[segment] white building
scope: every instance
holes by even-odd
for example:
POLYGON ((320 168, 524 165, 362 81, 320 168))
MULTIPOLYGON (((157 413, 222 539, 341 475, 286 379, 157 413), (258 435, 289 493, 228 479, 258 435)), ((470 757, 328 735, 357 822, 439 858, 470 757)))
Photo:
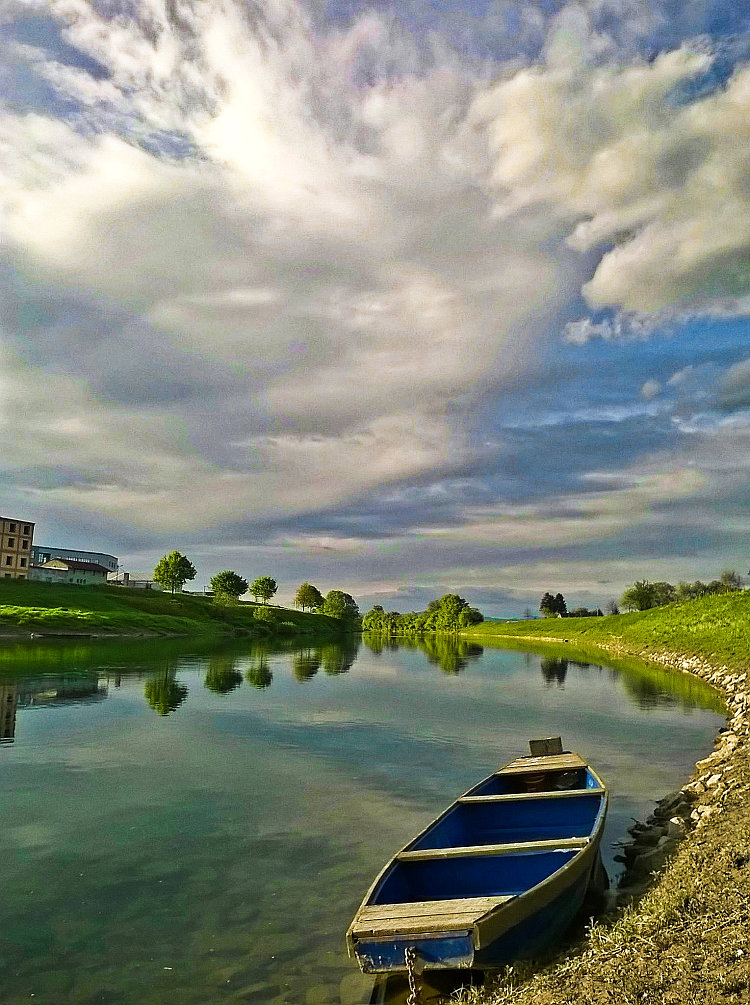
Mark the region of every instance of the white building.
POLYGON ((104 585, 107 581, 108 569, 96 563, 84 561, 65 560, 60 558, 53 558, 43 564, 32 566, 29 573, 29 579, 38 582, 48 582, 79 585, 104 585))
POLYGON ((102 567, 109 573, 116 573, 118 569, 118 558, 109 554, 75 549, 59 548, 34 544, 31 549, 32 565, 41 566, 53 559, 58 559, 91 563, 102 567))

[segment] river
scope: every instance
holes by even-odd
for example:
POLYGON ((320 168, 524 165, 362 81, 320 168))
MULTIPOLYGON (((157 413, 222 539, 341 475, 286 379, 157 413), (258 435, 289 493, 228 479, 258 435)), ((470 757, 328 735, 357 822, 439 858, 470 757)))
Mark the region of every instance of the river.
POLYGON ((204 644, 190 641, 5 644, 0 651, 0 860, 4 871, 0 908, 2 1003, 142 1005, 210 1005, 215 1002, 309 1005, 353 1005, 369 1001, 372 985, 345 956, 344 932, 366 888, 387 858, 458 795, 499 765, 527 751, 528 738, 556 734, 590 760, 613 794, 602 851, 611 876, 617 877, 614 855, 632 817, 644 818, 657 798, 681 785, 724 721, 715 692, 689 678, 633 665, 614 665, 560 651, 522 652, 434 638, 428 646, 365 643, 356 638, 344 646, 329 644, 257 649, 246 643, 204 644))

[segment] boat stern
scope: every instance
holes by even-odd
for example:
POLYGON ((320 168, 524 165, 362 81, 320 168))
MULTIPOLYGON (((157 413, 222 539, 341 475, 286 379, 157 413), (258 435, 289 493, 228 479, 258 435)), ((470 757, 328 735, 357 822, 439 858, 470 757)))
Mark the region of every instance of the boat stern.
POLYGON ((415 956, 415 966, 418 971, 425 969, 455 969, 472 968, 475 951, 471 931, 457 931, 456 932, 420 933, 401 937, 348 939, 350 954, 356 958, 360 968, 365 974, 379 974, 407 971, 406 956, 408 950, 413 949, 415 956))

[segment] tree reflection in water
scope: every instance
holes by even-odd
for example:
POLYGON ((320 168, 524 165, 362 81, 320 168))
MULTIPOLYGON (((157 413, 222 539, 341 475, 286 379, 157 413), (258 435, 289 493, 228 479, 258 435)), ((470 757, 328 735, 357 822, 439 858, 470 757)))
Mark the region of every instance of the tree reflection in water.
POLYGON ((360 636, 348 636, 339 642, 321 647, 320 651, 322 668, 328 675, 335 675, 348 672, 356 660, 360 646, 360 636))
POLYGON ((400 636, 396 637, 369 632, 364 638, 365 644, 374 654, 379 655, 384 649, 395 650, 402 648, 418 649, 425 653, 428 660, 439 667, 444 673, 457 674, 471 662, 480 658, 484 651, 483 646, 456 637, 450 634, 400 636))
POLYGON ((186 699, 188 692, 188 688, 177 681, 175 669, 167 666, 164 670, 152 676, 144 684, 144 694, 148 703, 159 715, 166 716, 178 708, 186 699))
POLYGON ((548 657, 542 657, 540 661, 540 667, 542 676, 547 686, 557 683, 558 687, 563 688, 568 670, 568 660, 548 657))
POLYGON ((249 684, 254 687, 259 689, 263 689, 267 688, 271 685, 273 678, 268 662, 267 654, 261 653, 256 658, 246 672, 245 677, 249 684))
POLYGON ((308 649, 295 653, 292 659, 292 667, 294 675, 299 681, 305 681, 310 679, 317 674, 322 662, 320 651, 316 649, 308 649))
POLYGON ((210 658, 204 682, 204 686, 209 690, 218 694, 226 694, 241 686, 243 678, 241 673, 237 668, 237 661, 230 656, 218 655, 210 658))

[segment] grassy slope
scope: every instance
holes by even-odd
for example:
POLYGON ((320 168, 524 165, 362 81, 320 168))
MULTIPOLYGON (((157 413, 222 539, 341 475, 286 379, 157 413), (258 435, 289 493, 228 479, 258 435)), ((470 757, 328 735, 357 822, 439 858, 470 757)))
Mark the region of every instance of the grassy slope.
MULTIPOLYGON (((209 598, 184 594, 173 597, 166 593, 101 586, 86 587, 19 581, 0 581, 0 634, 57 633, 104 634, 153 634, 160 635, 239 632, 264 637, 271 634, 265 624, 254 622, 252 614, 259 606, 252 603, 224 606, 214 604, 209 598)), ((269 605, 268 609, 286 633, 313 634, 334 636, 340 634, 340 622, 322 615, 309 614, 269 605)))
POLYGON ((645 656, 662 651, 688 656, 696 655, 710 660, 716 664, 745 669, 750 661, 750 591, 720 596, 711 596, 641 612, 598 618, 559 618, 509 622, 487 621, 462 634, 485 639, 489 643, 495 638, 561 639, 583 645, 603 646, 645 656))

